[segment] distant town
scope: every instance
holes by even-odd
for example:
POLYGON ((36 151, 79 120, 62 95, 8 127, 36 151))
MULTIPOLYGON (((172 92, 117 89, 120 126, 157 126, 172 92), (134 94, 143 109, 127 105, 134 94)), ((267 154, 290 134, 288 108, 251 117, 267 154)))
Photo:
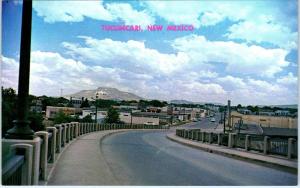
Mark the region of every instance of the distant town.
MULTIPOLYGON (((204 119, 209 119, 210 125, 202 128, 211 129, 218 132, 236 131, 254 134, 265 134, 291 136, 297 136, 297 108, 262 106, 244 106, 240 105, 234 106, 230 106, 230 100, 228 105, 214 104, 211 103, 201 104, 188 103, 183 100, 176 100, 169 102, 157 100, 147 100, 130 93, 120 91, 113 88, 105 88, 101 87, 95 90, 85 90, 71 95, 59 97, 37 96, 31 96, 30 105, 30 109, 31 113, 38 113, 42 118, 42 125, 35 127, 44 127, 51 126, 55 124, 71 122, 72 121, 85 122, 135 124, 154 125, 179 126, 191 122, 200 122, 204 119)), ((6 94, 9 96, 14 89, 2 89, 4 104, 6 101, 6 94)), ((7 119, 7 123, 11 122, 14 117, 7 119)), ((9 127, 4 120, 4 128, 9 127)))

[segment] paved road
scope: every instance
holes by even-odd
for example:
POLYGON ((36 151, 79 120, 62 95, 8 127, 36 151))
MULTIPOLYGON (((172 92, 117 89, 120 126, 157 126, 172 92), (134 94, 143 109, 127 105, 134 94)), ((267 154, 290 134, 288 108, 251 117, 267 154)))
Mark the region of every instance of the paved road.
POLYGON ((196 122, 192 122, 181 126, 179 127, 190 129, 190 128, 193 129, 197 128, 206 129, 213 129, 217 128, 217 127, 219 124, 220 118, 221 120, 221 116, 218 112, 214 117, 215 118, 215 122, 211 122, 211 118, 201 118, 201 121, 196 122))
POLYGON ((104 139, 100 148, 103 155, 111 171, 119 185, 297 185, 297 177, 296 175, 251 163, 244 161, 237 160, 195 149, 170 141, 165 137, 166 131, 150 131, 145 132, 137 131, 131 131, 129 132, 112 135, 104 139))

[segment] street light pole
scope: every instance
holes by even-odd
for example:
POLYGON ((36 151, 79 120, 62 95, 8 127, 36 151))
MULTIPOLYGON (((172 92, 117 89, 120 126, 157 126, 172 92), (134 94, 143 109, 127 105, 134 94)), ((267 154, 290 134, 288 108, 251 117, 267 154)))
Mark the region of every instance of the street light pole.
POLYGON ((18 85, 17 116, 17 120, 14 120, 13 123, 14 127, 8 130, 5 137, 11 139, 34 139, 34 131, 30 128, 28 118, 28 105, 29 87, 30 67, 30 63, 31 41, 31 36, 32 14, 32 0, 23 0, 22 21, 21 36, 20 55, 19 78, 18 85))

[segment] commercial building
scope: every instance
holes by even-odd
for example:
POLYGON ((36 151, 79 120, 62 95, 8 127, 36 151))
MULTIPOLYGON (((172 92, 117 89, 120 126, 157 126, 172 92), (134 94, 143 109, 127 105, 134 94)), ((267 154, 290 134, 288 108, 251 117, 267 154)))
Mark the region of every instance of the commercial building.
POLYGON ((120 116, 120 121, 121 121, 128 124, 140 124, 155 125, 159 125, 160 121, 159 117, 158 116, 142 115, 139 113, 138 113, 120 112, 119 118, 120 116))
POLYGON ((46 117, 47 119, 51 118, 55 118, 54 117, 57 113, 61 111, 62 112, 67 115, 72 115, 81 114, 82 110, 81 108, 67 107, 61 107, 51 106, 47 106, 46 109, 46 117))
MULTIPOLYGON (((93 120, 95 120, 96 118, 96 108, 83 108, 82 111, 82 115, 78 117, 82 119, 83 118, 89 115, 90 115, 93 120)), ((103 122, 106 116, 107 116, 107 112, 106 110, 98 109, 97 108, 97 122, 99 123, 103 122)))
POLYGON ((280 116, 260 115, 247 115, 239 113, 240 112, 233 111, 232 114, 235 118, 232 118, 232 125, 233 125, 239 121, 237 120, 242 119, 244 123, 255 124, 260 125, 263 127, 268 127, 287 128, 297 128, 297 124, 298 120, 297 118, 288 117, 284 116, 280 116))

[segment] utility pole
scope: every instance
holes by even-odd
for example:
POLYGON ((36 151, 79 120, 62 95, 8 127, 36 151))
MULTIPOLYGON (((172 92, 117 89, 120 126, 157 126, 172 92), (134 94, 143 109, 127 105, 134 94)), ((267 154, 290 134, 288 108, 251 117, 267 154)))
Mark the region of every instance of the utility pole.
POLYGON ((225 125, 226 117, 226 111, 224 111, 223 124, 223 132, 225 135, 225 131, 226 123, 225 125))
POLYGON ((95 116, 95 123, 97 123, 97 113, 98 99, 98 92, 96 95, 95 108, 96 108, 95 111, 96 111, 95 116))
POLYGON ((19 76, 18 85, 17 116, 17 120, 14 120, 13 123, 14 127, 8 130, 5 137, 9 139, 34 139, 34 131, 30 127, 30 121, 28 121, 28 103, 29 93, 30 63, 31 41, 31 35, 32 13, 32 0, 23 0, 22 17, 21 38, 20 53, 20 57, 19 76))

